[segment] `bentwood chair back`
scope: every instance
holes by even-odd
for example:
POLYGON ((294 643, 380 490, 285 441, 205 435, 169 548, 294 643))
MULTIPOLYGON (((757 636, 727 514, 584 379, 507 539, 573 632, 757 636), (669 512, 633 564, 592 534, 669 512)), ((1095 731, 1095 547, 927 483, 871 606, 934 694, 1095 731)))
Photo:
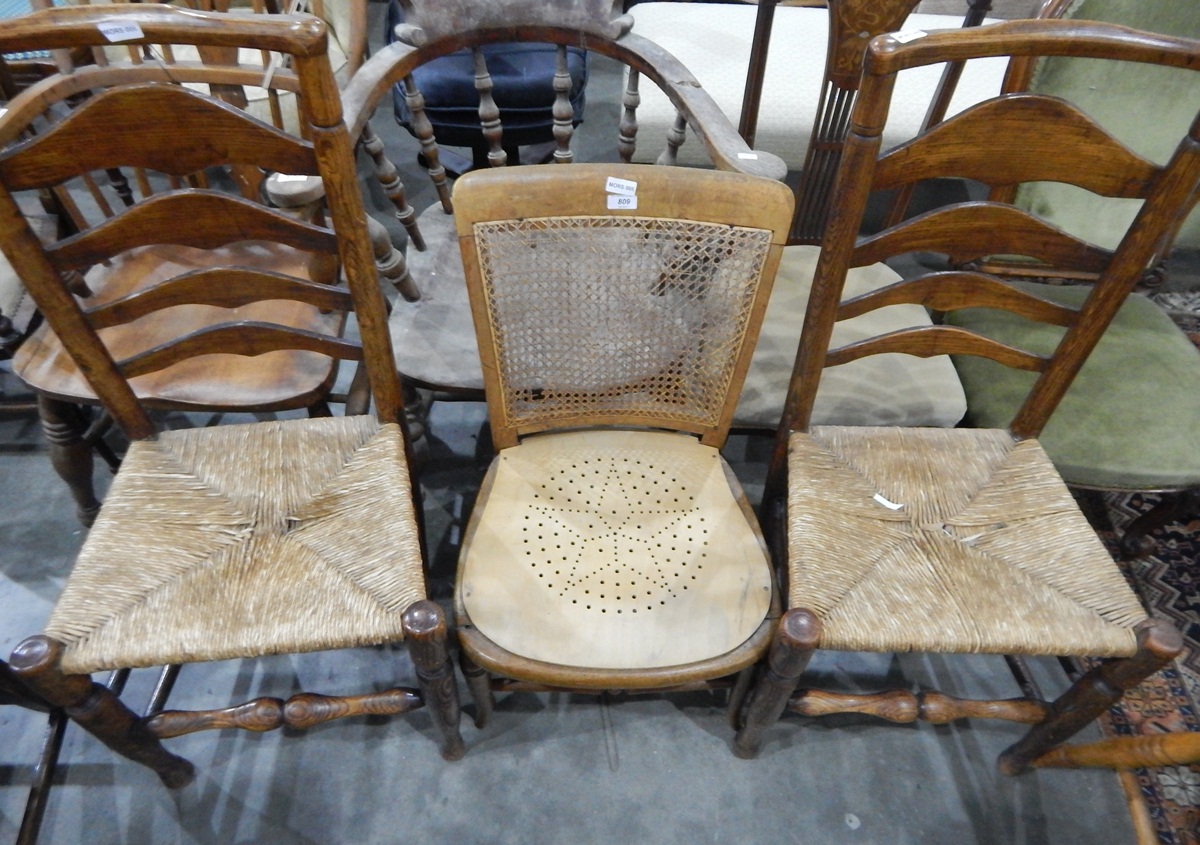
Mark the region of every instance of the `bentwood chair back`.
POLYGON ((1027 94, 987 100, 885 153, 880 140, 897 74, 910 67, 983 56, 1082 55, 1200 68, 1200 43, 1084 22, 1019 21, 960 32, 934 32, 909 40, 885 36, 872 41, 835 191, 838 197, 827 229, 767 490, 766 515, 787 536, 788 604, 770 664, 744 714, 737 749, 748 756, 784 706, 809 715, 855 710, 903 721, 984 715, 1032 724, 1030 731, 1001 756, 1001 770, 1015 774, 1093 719, 1139 680, 1171 660, 1182 642, 1167 624, 1149 619, 1076 504, 1036 437, 1177 219, 1193 203, 1200 179, 1200 122, 1179 142, 1170 163, 1161 167, 1138 158, 1063 99, 1027 94), (1029 392, 1005 426, 988 429, 861 428, 811 425, 814 392, 825 369, 880 352, 982 358, 1032 374, 1029 392), (1109 657, 1051 703, 1034 694, 1004 703, 964 702, 933 691, 848 695, 795 688, 803 665, 814 649, 1109 657), (969 201, 936 209, 867 237, 857 236, 870 193, 944 175, 1007 185, 1034 180, 1072 181, 1095 193, 1097 204, 1138 190, 1148 197, 1136 222, 1113 253, 1084 243, 1008 204, 969 201), (1060 265, 1089 264, 1100 279, 1074 307, 973 270, 921 271, 878 292, 840 302, 848 269, 915 252, 943 253, 953 266, 993 253, 1027 255, 1060 265), (833 346, 829 340, 836 321, 902 301, 949 315, 944 323, 833 346), (1050 349, 1026 349, 949 322, 953 315, 996 312, 1060 328, 1062 340, 1050 349))
POLYGON ((772 568, 746 497, 720 454, 775 270, 793 202, 784 184, 746 175, 656 166, 579 164, 573 167, 473 172, 455 185, 456 219, 483 361, 493 438, 498 450, 474 507, 460 553, 456 608, 462 659, 481 722, 486 721, 494 689, 542 687, 588 691, 707 688, 753 664, 764 651, 778 611, 772 568))
POLYGON ((400 393, 357 186, 352 150, 326 54, 327 27, 311 16, 232 20, 225 16, 150 5, 51 9, 0 26, 0 49, 100 47, 118 36, 132 45, 185 44, 202 49, 244 46, 289 56, 291 64, 276 71, 274 82, 301 95, 307 124, 301 138, 289 135, 190 85, 213 80, 213 68, 203 63, 147 61, 89 66, 15 97, 0 120, 0 246, 23 278, 77 374, 133 442, 43 633, 19 644, 10 662, 23 683, 115 750, 153 769, 174 788, 192 779, 192 765, 161 748, 160 739, 210 728, 308 727, 342 715, 403 713, 429 703, 445 757, 461 755, 457 702, 441 610, 425 598, 420 522, 400 393), (139 717, 89 677, 91 672, 352 647, 406 640, 417 668, 417 687, 340 697, 305 694, 210 710, 161 712, 171 673, 146 716, 139 717), (307 357, 329 370, 341 359, 358 364, 359 384, 375 412, 160 431, 139 383, 150 379, 168 392, 190 372, 257 362, 278 354, 307 357), (14 196, 111 167, 142 171, 165 186, 91 229, 44 247, 20 214, 14 196), (329 210, 313 220, 298 219, 236 195, 205 188, 202 174, 232 162, 324 180, 329 210), (174 254, 142 288, 110 296, 78 297, 69 283, 93 268, 109 271, 164 248, 174 254), (146 349, 113 348, 111 327, 162 324, 178 309, 202 309, 207 317, 146 349), (47 107, 73 93, 88 94, 60 120, 47 107), (352 314, 361 340, 343 337, 340 329, 352 314), (300 310, 320 316, 296 326, 287 316, 300 310))

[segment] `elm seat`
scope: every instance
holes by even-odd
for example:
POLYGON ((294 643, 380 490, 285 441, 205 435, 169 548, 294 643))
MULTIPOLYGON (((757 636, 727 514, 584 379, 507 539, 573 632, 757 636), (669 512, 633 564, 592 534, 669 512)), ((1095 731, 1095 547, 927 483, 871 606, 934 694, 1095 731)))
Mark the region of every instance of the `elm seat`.
MULTIPOLYGON (((829 10, 822 8, 779 6, 775 10, 754 145, 782 157, 793 171, 803 168, 818 116, 819 98, 825 82, 825 58, 828 46, 829 10)), ((736 3, 697 3, 651 2, 636 4, 629 12, 635 18, 634 31, 659 43, 691 69, 731 121, 737 121, 741 110, 757 10, 755 6, 736 3)), ((919 131, 942 72, 937 66, 906 72, 897 81, 897 105, 891 112, 884 136, 885 148, 908 139, 919 131)), ((948 114, 952 114, 999 92, 1005 69, 1003 60, 981 60, 968 64, 951 101, 948 114)), ((651 138, 664 137, 675 121, 675 109, 656 91, 643 92, 639 113, 640 133, 651 138)), ((962 16, 910 14, 902 25, 904 30, 928 30, 960 27, 962 16)), ((680 147, 679 164, 702 164, 702 148, 692 140, 680 147)), ((653 147, 642 147, 635 161, 652 161, 653 147)))
MULTIPOLYGON (((1159 306, 1139 293, 1128 296, 1038 438, 1068 484, 1104 489, 1142 490, 1185 489, 1200 484, 1200 351, 1159 306)), ((992 428, 1012 416, 1035 379, 1032 373, 1011 369, 983 359, 956 356, 955 360, 967 397, 971 424, 992 428)), ((1061 327, 1037 323, 994 309, 966 309, 948 314, 945 321, 1039 354, 1050 354, 1065 332, 1061 327)), ((1085 301, 1089 288, 1015 282, 1015 287, 1076 309, 1085 301)))
POLYGON ((460 568, 462 604, 476 630, 503 649, 537 661, 588 668, 641 670, 684 665, 731 651, 751 637, 769 611, 772 595, 771 572, 762 542, 729 490, 728 467, 716 450, 685 435, 655 432, 612 431, 548 434, 532 437, 501 453, 478 501, 485 504, 460 568), (662 640, 662 631, 676 631, 682 635, 662 640))

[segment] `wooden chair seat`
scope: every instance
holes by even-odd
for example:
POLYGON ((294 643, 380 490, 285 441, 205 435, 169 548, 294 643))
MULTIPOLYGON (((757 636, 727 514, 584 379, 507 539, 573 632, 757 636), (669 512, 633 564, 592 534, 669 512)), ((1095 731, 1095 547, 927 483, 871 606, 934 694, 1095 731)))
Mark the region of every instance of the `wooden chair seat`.
POLYGON ((401 614, 425 593, 420 550, 401 435, 396 424, 379 425, 374 417, 328 417, 168 431, 151 440, 132 444, 45 631, 66 645, 62 668, 70 673, 339 648, 402 640, 401 614))
MULTIPOLYGON (((264 410, 306 407, 328 393, 337 370, 334 361, 327 356, 300 350, 279 350, 252 358, 228 353, 190 358, 171 367, 130 380, 139 397, 150 407, 242 407, 264 410)), ((173 277, 208 267, 241 266, 310 280, 306 253, 275 244, 241 243, 213 251, 165 244, 138 248, 90 271, 84 278, 94 294, 83 301, 94 309, 144 290, 173 277)), ((116 359, 123 360, 172 340, 230 320, 230 310, 197 303, 156 311, 130 323, 99 330, 116 359)), ((44 324, 21 346, 13 360, 14 371, 36 391, 65 400, 94 403, 96 396, 48 324, 44 324)), ((237 309, 237 320, 270 322, 320 334, 337 334, 344 315, 322 313, 318 308, 295 300, 249 302, 237 309)))
POLYGON ((531 660, 583 668, 641 670, 675 667, 731 652, 751 638, 768 615, 772 594, 770 561, 734 476, 717 451, 684 434, 637 431, 591 431, 539 435, 500 453, 476 502, 474 519, 464 542, 459 591, 470 624, 495 644, 531 660))
POLYGON ((1147 615, 1035 439, 1016 442, 1006 430, 814 427, 810 433, 795 433, 790 437, 788 509, 789 605, 809 608, 822 619, 821 648, 856 651, 1125 656, 1135 653, 1136 627, 1147 615), (845 543, 846 531, 853 531, 854 544, 845 543))

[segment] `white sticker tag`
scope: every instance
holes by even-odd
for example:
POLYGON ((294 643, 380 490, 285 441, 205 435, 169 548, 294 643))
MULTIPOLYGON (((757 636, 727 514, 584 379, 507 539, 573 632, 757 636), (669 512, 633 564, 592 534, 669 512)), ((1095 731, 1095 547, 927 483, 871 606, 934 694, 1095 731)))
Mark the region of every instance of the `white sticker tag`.
POLYGON ((97 28, 109 42, 120 42, 144 38, 140 25, 135 22, 102 22, 97 24, 97 28))
POLYGON ((738 156, 739 159, 748 160, 758 160, 758 155, 754 153, 739 153, 738 156))
POLYGON ((607 208, 610 210, 636 210, 638 205, 636 196, 626 196, 609 194, 607 197, 607 208))
POLYGON ((606 191, 610 194, 614 194, 626 196, 635 196, 637 192, 637 182, 613 177, 608 177, 606 181, 606 191))
POLYGON ((299 175, 291 174, 276 173, 275 178, 278 182, 283 183, 300 182, 307 181, 310 177, 306 175, 300 174, 299 175))
POLYGON ((928 34, 922 30, 910 30, 890 34, 892 39, 900 43, 907 43, 924 37, 928 34))
POLYGON ((873 497, 874 500, 886 507, 892 510, 902 509, 903 505, 894 503, 885 498, 882 494, 876 493, 873 497))

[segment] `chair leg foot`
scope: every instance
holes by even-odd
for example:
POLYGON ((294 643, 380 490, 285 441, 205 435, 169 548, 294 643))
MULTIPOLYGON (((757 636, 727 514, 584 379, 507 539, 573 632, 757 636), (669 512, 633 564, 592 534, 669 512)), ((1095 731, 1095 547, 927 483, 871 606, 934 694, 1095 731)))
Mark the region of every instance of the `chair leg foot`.
POLYGON ((489 721, 494 707, 494 698, 490 684, 490 677, 486 670, 479 666, 464 653, 460 653, 460 667, 465 679, 476 709, 474 724, 477 729, 483 729, 489 721))
POLYGON ((63 644, 46 636, 34 636, 19 644, 11 659, 11 666, 28 687, 52 705, 60 708, 75 722, 118 754, 154 770, 164 784, 171 789, 178 789, 192 782, 196 773, 190 762, 165 750, 157 738, 145 726, 144 722, 115 695, 103 685, 93 682, 89 675, 63 674, 60 666, 63 644))
POLYGON ((427 600, 417 601, 404 612, 402 623, 424 700, 430 710, 441 739, 440 745, 442 756, 448 760, 461 759, 465 753, 465 746, 459 730, 461 709, 453 665, 449 657, 447 625, 441 608, 434 602, 427 600))
POLYGON ((1024 737, 1000 755, 998 767, 1002 774, 1015 775, 1028 771, 1035 760, 1079 731, 1120 699, 1124 693, 1167 664, 1183 650, 1182 637, 1176 629, 1161 620, 1148 620, 1139 630, 1137 651, 1133 656, 1101 663, 1077 679, 1066 692, 1053 703, 1045 719, 1032 727, 1024 737))
POLYGON ((820 620, 811 612, 805 609, 794 608, 786 612, 781 619, 765 663, 760 667, 758 677, 745 705, 743 722, 734 739, 733 750, 736 756, 747 760, 758 755, 764 731, 777 721, 794 691, 802 673, 819 643, 821 628, 820 620))
POLYGON ((95 494, 93 483, 93 459, 92 448, 84 439, 87 423, 81 408, 73 404, 39 395, 37 400, 40 422, 47 440, 52 465, 58 475, 67 485, 76 504, 77 517, 84 526, 90 527, 99 511, 100 503, 95 494))
POLYGON ((1155 549, 1155 543, 1148 535, 1155 529, 1195 514, 1200 516, 1200 488, 1193 488, 1177 493, 1166 493, 1157 505, 1131 522, 1126 528, 1119 541, 1120 552, 1124 559, 1132 559, 1150 554, 1155 549))

